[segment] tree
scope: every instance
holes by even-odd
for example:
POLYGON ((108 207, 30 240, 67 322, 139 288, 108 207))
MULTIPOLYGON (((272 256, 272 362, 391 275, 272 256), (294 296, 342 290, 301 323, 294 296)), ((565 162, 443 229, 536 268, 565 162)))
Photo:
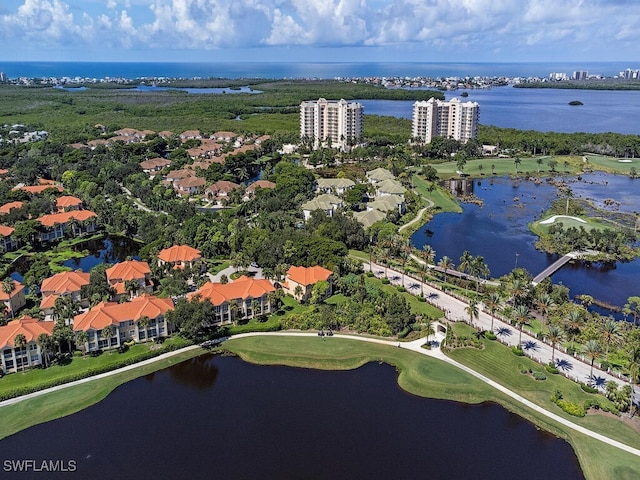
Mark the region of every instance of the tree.
POLYGON ((427 344, 429 341, 430 336, 435 334, 435 326, 434 328, 435 323, 434 319, 428 316, 422 318, 422 331, 425 332, 427 344))
POLYGON ((586 342, 583 349, 584 353, 591 359, 590 366, 590 376, 589 374, 590 381, 593 377, 593 367, 595 360, 599 357, 602 352, 602 348, 599 342, 595 339, 591 339, 586 342))
POLYGON ((536 159, 537 167, 538 174, 540 171, 540 169, 543 162, 543 159, 540 157, 536 159))
POLYGON ((544 328, 546 322, 546 318, 550 310, 555 304, 551 296, 547 293, 543 293, 537 298, 536 305, 541 315, 542 319, 542 324, 544 328))
MULTIPOLYGON (((473 258, 469 251, 465 250, 461 256, 459 260, 460 260, 460 262, 458 266, 458 270, 463 273, 467 273, 470 272, 471 267, 473 258)), ((465 283, 466 285, 468 282, 468 278, 465 283)))
POLYGON ((146 315, 142 315, 138 320, 138 331, 144 331, 145 333, 145 337, 144 341, 146 342, 148 339, 148 328, 151 322, 151 319, 146 315))
POLYGON ((130 296, 130 298, 134 298, 139 290, 140 289, 140 285, 138 281, 134 279, 130 280, 125 280, 124 285, 125 291, 129 292, 130 296))
POLYGON ((547 163, 549 166, 552 172, 555 172, 558 164, 557 160, 553 159, 549 159, 547 163))
POLYGON ((580 332, 584 321, 583 317, 581 313, 578 309, 574 308, 575 309, 570 310, 565 318, 564 329, 571 339, 572 347, 575 348, 574 344, 575 338, 580 332))
POLYGON ((470 319, 470 324, 473 325, 474 318, 475 320, 479 319, 479 308, 478 303, 476 299, 470 299, 468 304, 465 308, 465 312, 469 315, 470 319))
POLYGON ((484 257, 479 255, 472 258, 470 269, 470 274, 474 277, 476 285, 476 293, 478 293, 480 280, 481 277, 487 278, 490 273, 488 265, 484 261, 484 257))
POLYGON ((329 282, 325 280, 321 280, 314 285, 312 289, 311 299, 311 303, 316 304, 322 303, 325 298, 330 286, 329 282))
MULTIPOLYGON (((25 368, 25 361, 28 362, 28 358, 24 351, 26 348, 27 343, 26 338, 24 334, 17 334, 14 338, 14 347, 16 351, 22 350, 20 353, 22 358, 21 359, 23 373, 25 368)), ((18 356, 16 354, 16 359, 18 356)))
POLYGON ((502 299, 501 295, 497 292, 493 292, 485 298, 484 302, 486 306, 489 310, 491 317, 491 331, 493 331, 495 313, 500 307, 502 303, 502 299))
POLYGON ((296 298, 296 299, 300 300, 303 294, 303 289, 301 285, 296 285, 295 289, 294 290, 294 294, 296 298))
POLYGON ((81 330, 76 333, 76 346, 79 346, 82 352, 83 357, 84 357, 86 352, 88 339, 88 333, 85 331, 81 330))
POLYGON ((2 285, 2 292, 6 294, 10 297, 11 297, 11 293, 15 290, 15 284, 12 278, 11 277, 7 277, 3 280, 2 285))
POLYGON ((101 331, 102 338, 105 339, 107 343, 106 348, 109 348, 111 344, 111 337, 113 337, 114 333, 114 329, 112 325, 106 325, 101 331))
POLYGON ((53 341, 51 337, 45 333, 41 333, 37 338, 37 343, 39 347, 42 358, 44 362, 44 367, 47 368, 48 366, 48 360, 49 354, 53 347, 53 341))
POLYGON ((451 259, 447 256, 443 256, 438 263, 438 266, 444 270, 444 283, 447 283, 447 274, 448 270, 454 268, 454 265, 451 259))
POLYGON ((555 325, 551 325, 548 330, 547 335, 548 339, 551 343, 552 347, 552 357, 551 361, 554 362, 555 358, 555 348, 558 343, 562 341, 563 337, 563 331, 559 326, 555 325))
POLYGON ((638 321, 638 317, 640 314, 640 296, 632 296, 627 298, 627 302, 624 306, 622 311, 626 315, 632 315, 634 320, 634 325, 637 325, 638 321))
POLYGON ((522 162, 522 160, 518 157, 517 156, 514 160, 515 168, 516 173, 518 173, 518 169, 522 162))
POLYGON ((521 340, 523 327, 531 318, 529 307, 525 305, 517 305, 513 311, 513 316, 515 321, 519 327, 519 340, 518 345, 521 345, 521 340))
POLYGON ((603 339, 605 343, 605 359, 608 364, 609 353, 609 349, 611 344, 617 344, 621 338, 619 324, 613 317, 609 316, 606 320, 602 326, 601 334, 603 339))

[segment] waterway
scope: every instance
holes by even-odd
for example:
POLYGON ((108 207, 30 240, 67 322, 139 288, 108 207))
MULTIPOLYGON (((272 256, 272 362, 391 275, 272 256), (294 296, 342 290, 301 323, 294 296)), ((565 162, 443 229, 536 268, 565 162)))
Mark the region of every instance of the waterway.
MULTIPOLYGON (((463 213, 443 213, 436 216, 413 235, 411 241, 420 250, 427 242, 434 248, 438 259, 445 255, 451 258, 455 264, 466 249, 473 255, 482 255, 491 270, 491 276, 496 278, 506 274, 516 267, 526 268, 534 277, 559 257, 535 250, 536 236, 529 231, 528 223, 538 219, 557 196, 555 187, 544 182, 538 185, 531 181, 513 181, 508 178, 487 178, 480 180, 467 180, 466 188, 482 200, 484 205, 463 204, 463 213)), ((628 263, 618 262, 613 266, 579 263, 566 265, 550 277, 554 283, 562 283, 570 288, 570 295, 590 294, 596 298, 621 307, 629 296, 638 295, 637 279, 640 275, 640 259, 628 263)), ((596 173, 583 176, 581 181, 574 179, 570 185, 576 197, 588 197, 600 205, 605 198, 613 198, 621 202, 619 210, 629 212, 640 211, 640 198, 632 193, 639 183, 625 176, 596 173)))
MULTIPOLYGON (((447 100, 457 97, 464 101, 478 102, 480 109, 480 123, 484 125, 545 132, 573 133, 578 132, 596 133, 613 132, 625 134, 640 134, 640 123, 628 120, 640 117, 640 91, 565 90, 561 89, 528 89, 506 86, 487 89, 475 89, 465 90, 469 96, 461 99, 462 90, 444 93, 447 100), (569 106, 571 100, 581 100, 583 106, 569 106)), ((411 119, 414 101, 369 100, 358 100, 364 107, 365 114, 383 115, 411 119)))
MULTIPOLYGON (((454 402, 426 399, 407 394, 397 386, 397 372, 389 365, 371 363, 353 371, 323 371, 247 364, 238 358, 205 355, 122 385, 100 403, 67 417, 27 429, 1 441, 3 459, 75 460, 77 472, 58 475, 47 473, 46 478, 90 478, 94 480, 119 478, 260 479, 365 479, 446 478, 537 479, 543 478, 584 479, 570 444, 544 432, 496 404, 467 405, 454 402)), ((27 474, 4 474, 3 478, 45 478, 41 473, 27 474)))

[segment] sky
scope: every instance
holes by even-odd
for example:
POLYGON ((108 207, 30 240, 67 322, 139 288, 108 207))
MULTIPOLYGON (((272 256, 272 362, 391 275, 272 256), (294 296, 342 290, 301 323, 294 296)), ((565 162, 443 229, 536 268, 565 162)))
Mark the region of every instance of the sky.
POLYGON ((222 62, 237 61, 296 62, 490 62, 639 61, 637 38, 640 21, 640 1, 636 0, 101 0, 0 0, 0 61, 99 61, 222 62))

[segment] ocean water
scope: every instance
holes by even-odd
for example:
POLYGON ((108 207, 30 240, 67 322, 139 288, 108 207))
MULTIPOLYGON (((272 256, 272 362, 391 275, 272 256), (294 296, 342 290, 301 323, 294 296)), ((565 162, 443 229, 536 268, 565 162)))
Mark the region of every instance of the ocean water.
POLYGON ((533 76, 546 77, 552 72, 564 72, 569 74, 577 70, 586 70, 591 74, 614 75, 627 68, 636 68, 640 67, 632 62, 550 63, 545 62, 527 63, 400 63, 280 63, 258 62, 208 63, 181 63, 135 62, 125 63, 75 62, 44 62, 0 62, 0 72, 4 72, 8 78, 26 77, 31 78, 53 77, 114 78, 168 77, 175 78, 267 78, 271 79, 292 78, 310 78, 329 79, 339 77, 368 77, 372 76, 385 77, 413 77, 418 76, 435 77, 496 76, 533 76))

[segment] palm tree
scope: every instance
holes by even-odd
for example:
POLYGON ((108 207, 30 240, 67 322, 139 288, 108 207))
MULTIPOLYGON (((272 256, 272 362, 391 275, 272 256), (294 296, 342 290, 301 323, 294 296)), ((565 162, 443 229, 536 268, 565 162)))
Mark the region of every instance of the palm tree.
POLYGON ((448 269, 450 269, 454 268, 454 265, 451 259, 447 256, 443 256, 438 263, 438 266, 442 268, 444 271, 444 282, 446 285, 447 281, 447 273, 448 269))
POLYGON ((43 359, 45 368, 47 368, 48 364, 48 357, 53 345, 52 337, 45 333, 41 333, 37 338, 37 343, 40 349, 40 352, 43 359))
POLYGON ((551 361, 554 362, 555 358, 555 346, 563 340, 563 331, 559 326, 555 325, 551 325, 548 330, 547 334, 548 338, 551 343, 552 347, 552 357, 551 361))
POLYGON ((294 289, 294 294, 296 298, 296 299, 300 300, 303 294, 303 289, 301 285, 297 285, 294 289))
POLYGON ((575 336, 579 333, 582 326, 584 320, 579 310, 574 309, 570 311, 565 319, 565 329, 566 333, 570 336, 573 348, 575 348, 574 344, 575 336))
POLYGON ((76 333, 76 346, 80 346, 80 348, 82 352, 83 357, 84 357, 87 349, 88 335, 89 334, 85 331, 81 330, 76 333))
POLYGON ((603 325, 601 333, 605 343, 605 359, 608 364, 609 349, 611 344, 617 344, 621 339, 619 324, 613 317, 609 316, 603 325))
POLYGON ((471 269, 473 258, 469 251, 465 250, 460 258, 460 262, 458 266, 458 270, 463 273, 469 273, 471 269))
POLYGON ((140 287, 139 282, 136 280, 125 280, 124 285, 125 291, 129 292, 130 296, 130 298, 134 298, 140 287))
POLYGON ((546 293, 542 293, 536 301, 537 308, 541 315, 543 327, 545 326, 546 322, 546 318, 550 310, 555 304, 551 296, 546 293))
POLYGON ((595 361, 600 355, 602 352, 602 348, 599 342, 595 339, 591 339, 586 342, 584 346, 584 353, 591 359, 590 366, 591 366, 589 379, 593 379, 593 365, 595 361))
POLYGON ((14 281, 10 278, 12 277, 7 277, 3 280, 2 285, 2 292, 9 295, 15 290, 15 286, 14 281))
POLYGON ((520 158, 518 157, 517 156, 514 160, 516 174, 518 172, 518 168, 522 162, 520 158))
POLYGON ((236 301, 232 301, 229 308, 230 308, 231 319, 234 323, 235 322, 237 317, 240 312, 241 309, 239 305, 236 301))
POLYGON ((114 334, 114 330, 112 325, 107 325, 102 329, 101 333, 103 338, 106 340, 107 344, 107 348, 109 348, 111 344, 111 338, 114 334))
POLYGON ((23 373, 25 368, 25 359, 28 363, 28 357, 24 353, 27 343, 26 338, 24 334, 17 334, 14 338, 14 347, 16 351, 23 350, 22 355, 22 367, 23 373))
POLYGON ((434 319, 428 316, 427 316, 422 319, 422 331, 424 331, 426 335, 427 344, 429 341, 430 336, 435 334, 434 321, 434 319))
POLYGON ((424 284, 426 279, 426 275, 428 271, 428 264, 426 263, 421 263, 420 262, 419 267, 421 278, 421 297, 424 297, 424 284))
POLYGON ((423 259, 426 265, 427 264, 433 263, 434 258, 436 253, 434 249, 431 245, 427 244, 426 243, 423 247, 423 259))
POLYGON ((519 341, 518 345, 521 345, 521 340, 523 327, 531 318, 529 307, 525 305, 517 305, 513 311, 514 319, 519 326, 519 341))
POLYGON ((540 168, 543 162, 543 159, 540 157, 536 159, 537 167, 538 165, 537 169, 538 173, 540 172, 540 168))
POLYGON ((485 298, 484 302, 486 306, 489 310, 491 317, 491 331, 493 331, 495 313, 500 307, 502 303, 502 299, 501 295, 497 292, 493 292, 485 298))
POLYGON ((471 275, 475 278, 476 288, 476 292, 478 294, 480 277, 484 277, 486 278, 489 274, 489 269, 488 265, 484 261, 484 257, 479 255, 472 258, 470 269, 471 275))
POLYGON ((470 299, 468 304, 465 308, 465 312, 469 315, 470 319, 470 324, 473 325, 473 320, 475 319, 479 319, 479 310, 478 301, 474 298, 470 299))
POLYGON ((148 328, 151 322, 151 319, 146 315, 144 315, 138 319, 138 331, 140 332, 141 330, 145 332, 145 337, 144 341, 146 342, 148 339, 148 328))

